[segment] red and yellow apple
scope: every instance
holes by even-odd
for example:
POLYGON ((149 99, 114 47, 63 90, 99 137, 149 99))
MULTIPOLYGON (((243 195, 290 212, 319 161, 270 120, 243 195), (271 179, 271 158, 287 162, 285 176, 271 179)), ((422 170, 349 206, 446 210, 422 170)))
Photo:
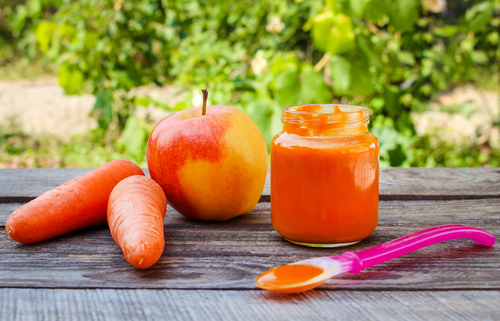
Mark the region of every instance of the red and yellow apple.
POLYGON ((254 122, 244 112, 229 106, 210 106, 204 116, 201 108, 186 109, 172 114, 158 123, 149 137, 147 148, 147 162, 151 177, 162 187, 171 206, 186 217, 203 220, 225 220, 248 213, 258 202, 264 187, 267 171, 267 149, 263 136, 254 122))

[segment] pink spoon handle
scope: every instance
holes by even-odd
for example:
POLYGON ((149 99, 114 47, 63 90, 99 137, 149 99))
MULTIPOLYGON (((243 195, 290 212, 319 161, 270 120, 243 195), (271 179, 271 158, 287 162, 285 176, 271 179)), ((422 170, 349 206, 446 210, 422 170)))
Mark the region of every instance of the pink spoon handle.
POLYGON ((469 238, 478 243, 487 246, 492 246, 495 242, 495 237, 491 234, 483 230, 463 225, 443 225, 422 230, 359 252, 345 252, 340 256, 345 265, 351 265, 346 272, 353 273, 357 273, 365 268, 373 266, 398 257, 436 243, 461 238, 469 238), (348 260, 350 264, 346 264, 348 260))

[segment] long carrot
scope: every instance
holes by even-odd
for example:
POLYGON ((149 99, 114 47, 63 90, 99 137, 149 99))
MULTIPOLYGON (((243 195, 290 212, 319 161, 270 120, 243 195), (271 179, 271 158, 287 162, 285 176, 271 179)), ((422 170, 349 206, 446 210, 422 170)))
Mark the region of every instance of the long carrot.
POLYGON ((167 202, 165 195, 161 187, 153 180, 144 176, 132 176, 120 182, 113 190, 110 196, 108 204, 108 224, 113 238, 115 242, 121 249, 127 261, 133 266, 140 269, 144 269, 148 268, 157 262, 161 256, 163 252, 165 244, 163 223, 166 212, 167 202))
POLYGON ((114 160, 106 164, 41 195, 37 198, 21 207, 11 214, 6 223, 6 231, 12 239, 21 243, 35 243, 83 228, 106 223, 107 207, 108 198, 115 186, 123 179, 133 175, 144 175, 141 169, 134 163, 124 160, 114 160))

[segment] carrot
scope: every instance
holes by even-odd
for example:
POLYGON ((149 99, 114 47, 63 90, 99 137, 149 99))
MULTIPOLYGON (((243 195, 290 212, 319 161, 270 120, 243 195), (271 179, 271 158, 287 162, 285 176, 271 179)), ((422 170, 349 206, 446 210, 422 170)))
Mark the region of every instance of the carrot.
POLYGON ((107 215, 109 227, 113 238, 115 242, 121 249, 127 261, 133 266, 140 269, 144 269, 148 268, 157 262, 162 255, 165 245, 163 221, 166 213, 167 203, 166 197, 161 187, 153 180, 144 176, 132 176, 121 181, 113 190, 109 198, 107 215))
POLYGON ((107 204, 109 196, 115 186, 124 178, 134 175, 144 175, 141 169, 134 163, 124 160, 114 160, 106 164, 45 193, 13 212, 8 219, 6 225, 6 230, 10 238, 21 243, 34 243, 49 239, 82 228, 106 223, 107 204))

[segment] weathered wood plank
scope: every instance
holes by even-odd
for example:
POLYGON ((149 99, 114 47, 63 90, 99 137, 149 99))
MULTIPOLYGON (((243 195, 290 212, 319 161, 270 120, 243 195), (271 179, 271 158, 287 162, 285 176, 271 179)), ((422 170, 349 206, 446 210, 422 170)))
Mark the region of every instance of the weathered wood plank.
POLYGON ((385 292, 335 291, 314 291, 292 295, 277 294, 260 291, 174 290, 147 290, 83 289, 79 290, 51 289, 0 289, 0 320, 59 320, 63 319, 80 320, 260 320, 498 320, 500 291, 454 291, 408 292, 395 291, 385 292))
POLYGON ((441 200, 495 198, 500 198, 500 168, 382 168, 380 171, 380 198, 383 200, 441 200))
MULTIPOLYGON (((27 202, 48 191, 70 180, 83 175, 93 169, 80 169, 0 169, 0 203, 21 202, 27 202)), ((149 176, 149 170, 143 169, 144 173, 149 176)))
MULTIPOLYGON (((500 198, 500 169, 496 168, 382 168, 380 174, 380 200, 406 200, 419 199, 426 200, 500 198)), ((26 202, 59 185, 76 177, 83 175, 92 169, 0 169, 0 203, 19 202, 26 202)), ((268 202, 270 198, 270 183, 268 175, 260 202, 268 202)), ((148 169, 143 169, 148 176, 148 169)))
MULTIPOLYGON (((359 244, 345 249, 314 249, 297 246, 284 241, 273 229, 270 223, 269 203, 261 203, 248 215, 225 222, 215 223, 188 220, 170 208, 165 221, 166 249, 158 264, 145 271, 139 271, 127 264, 105 227, 84 230, 34 245, 21 245, 7 238, 4 227, 0 228, 0 287, 95 288, 242 289, 255 289, 254 280, 259 273, 272 267, 315 256, 337 255, 347 250, 358 251, 430 226, 455 223, 465 224, 485 229, 496 235, 500 235, 500 199, 485 199, 481 200, 440 201, 383 201, 380 205, 380 223, 374 234, 359 244)), ((500 251, 498 247, 488 248, 476 244, 469 240, 455 240, 426 248, 403 257, 366 270, 356 275, 346 274, 324 284, 323 289, 389 290, 500 289, 500 251)), ((8 211, 12 210, 11 204, 0 204, 0 218, 3 226, 8 211)))

